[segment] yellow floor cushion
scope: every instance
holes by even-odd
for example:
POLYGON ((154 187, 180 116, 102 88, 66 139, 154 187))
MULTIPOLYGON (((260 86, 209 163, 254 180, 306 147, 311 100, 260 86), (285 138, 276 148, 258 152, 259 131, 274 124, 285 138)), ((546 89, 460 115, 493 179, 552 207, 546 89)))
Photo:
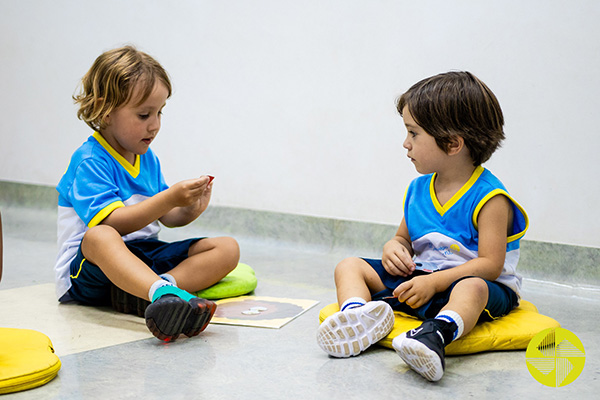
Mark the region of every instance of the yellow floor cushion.
POLYGON ((60 359, 55 354, 50 339, 45 335, 37 331, 26 329, 0 328, 0 394, 22 391, 40 386, 52 380, 58 373, 61 367, 60 359))
MULTIPOLYGON (((526 349, 529 342, 536 334, 545 329, 559 327, 561 326, 556 320, 538 313, 537 308, 530 302, 521 299, 521 305, 507 315, 496 320, 477 324, 473 330, 447 346, 445 350, 447 355, 457 355, 474 353, 493 350, 517 350, 526 349)), ((419 326, 423 321, 401 312, 395 312, 395 323, 391 332, 378 343, 383 346, 392 348, 392 340, 402 333, 419 326)), ((338 303, 332 303, 321 309, 319 316, 320 322, 339 310, 338 303)))
POLYGON ((214 285, 198 292, 192 293, 198 297, 213 300, 239 296, 247 294, 253 291, 257 286, 257 279, 254 271, 248 264, 239 263, 236 268, 232 271, 220 281, 214 285))

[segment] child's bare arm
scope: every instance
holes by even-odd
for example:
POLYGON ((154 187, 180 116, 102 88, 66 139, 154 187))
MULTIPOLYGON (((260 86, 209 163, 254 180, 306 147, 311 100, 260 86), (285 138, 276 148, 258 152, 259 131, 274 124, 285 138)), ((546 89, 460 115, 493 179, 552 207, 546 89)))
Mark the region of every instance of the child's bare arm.
POLYGON ((476 276, 491 281, 496 280, 501 274, 505 261, 507 237, 507 228, 512 218, 511 207, 506 197, 499 195, 489 200, 482 209, 478 218, 479 242, 478 257, 456 267, 426 275, 415 277, 409 281, 403 283, 394 290, 394 295, 413 308, 417 308, 429 301, 434 294, 446 290, 454 281, 467 276, 476 276))
POLYGON ((159 219, 167 218, 165 219, 173 225, 165 224, 169 226, 177 226, 174 222, 179 222, 177 215, 180 213, 179 209, 186 209, 187 213, 187 219, 193 216, 197 217, 206 207, 201 202, 208 183, 208 177, 200 177, 202 178, 193 179, 180 182, 172 186, 168 189, 153 196, 139 203, 129 206, 117 208, 100 223, 109 225, 116 229, 122 236, 138 230, 159 219))
POLYGON ((415 264, 412 259, 413 253, 410 237, 406 223, 403 218, 396 234, 394 238, 390 240, 384 245, 382 259, 382 263, 387 272, 392 275, 407 276, 411 274, 415 268, 415 264))

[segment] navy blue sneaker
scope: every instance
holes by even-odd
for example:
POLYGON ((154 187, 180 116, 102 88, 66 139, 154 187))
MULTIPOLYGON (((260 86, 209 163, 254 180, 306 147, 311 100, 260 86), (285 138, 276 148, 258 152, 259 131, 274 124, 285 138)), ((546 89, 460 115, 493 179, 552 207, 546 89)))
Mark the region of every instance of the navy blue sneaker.
POLYGON ((424 321, 419 327, 402 334, 393 339, 392 346, 405 363, 422 376, 430 381, 437 381, 441 379, 444 373, 445 367, 445 338, 433 319, 424 321))

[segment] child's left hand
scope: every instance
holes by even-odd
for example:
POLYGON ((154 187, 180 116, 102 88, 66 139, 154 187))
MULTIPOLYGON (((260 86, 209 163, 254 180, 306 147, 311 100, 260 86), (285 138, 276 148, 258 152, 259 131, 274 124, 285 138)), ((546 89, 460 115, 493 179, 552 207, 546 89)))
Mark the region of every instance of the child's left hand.
POLYGON ((164 225, 172 227, 186 225, 198 218, 207 208, 209 204, 212 192, 212 180, 210 176, 205 175, 198 178, 177 183, 167 190, 182 191, 187 195, 183 196, 181 201, 176 202, 173 209, 159 219, 164 225), (186 186, 191 189, 186 190, 186 186))
POLYGON ((204 190, 200 196, 198 200, 198 205, 200 212, 200 214, 204 212, 207 208, 209 204, 212 192, 213 182, 214 177, 213 177, 209 175, 206 175, 201 177, 201 179, 206 177, 208 179, 204 190))
POLYGON ((422 275, 416 276, 409 280, 402 283, 393 291, 393 295, 401 302, 403 302, 414 309, 421 307, 425 304, 435 295, 436 291, 435 278, 434 274, 430 274, 426 275, 422 275))

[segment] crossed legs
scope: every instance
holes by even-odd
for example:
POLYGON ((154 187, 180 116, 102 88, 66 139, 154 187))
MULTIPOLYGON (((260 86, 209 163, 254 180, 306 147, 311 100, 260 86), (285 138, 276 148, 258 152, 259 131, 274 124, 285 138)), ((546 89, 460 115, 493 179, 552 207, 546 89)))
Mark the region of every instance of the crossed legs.
MULTIPOLYGON (((99 225, 87 231, 82 242, 82 251, 87 260, 100 268, 111 282, 123 290, 133 295, 144 299, 148 299, 148 292, 152 284, 161 278, 129 250, 116 230, 109 226, 99 225)), ((236 267, 239 260, 239 246, 234 239, 227 237, 205 238, 190 246, 188 258, 169 272, 175 279, 181 289, 192 292, 201 290, 219 281, 236 267)))

